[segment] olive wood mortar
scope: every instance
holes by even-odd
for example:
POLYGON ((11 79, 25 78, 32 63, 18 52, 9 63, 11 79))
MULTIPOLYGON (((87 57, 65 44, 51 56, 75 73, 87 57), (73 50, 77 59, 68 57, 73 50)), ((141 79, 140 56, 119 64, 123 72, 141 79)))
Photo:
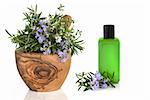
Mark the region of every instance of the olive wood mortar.
POLYGON ((18 69, 20 75, 25 83, 29 88, 31 90, 41 92, 45 92, 58 90, 61 87, 65 80, 69 71, 71 62, 71 55, 69 52, 68 57, 68 58, 65 63, 61 62, 60 61, 60 60, 57 54, 52 55, 45 55, 41 53, 26 53, 19 51, 16 50, 15 53, 17 69, 18 69))

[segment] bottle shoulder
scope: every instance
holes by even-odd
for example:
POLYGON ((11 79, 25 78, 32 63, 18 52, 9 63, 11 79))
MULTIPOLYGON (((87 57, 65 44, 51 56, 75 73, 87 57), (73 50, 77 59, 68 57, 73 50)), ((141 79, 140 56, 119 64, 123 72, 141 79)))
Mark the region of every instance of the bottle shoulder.
POLYGON ((120 44, 120 40, 117 38, 111 39, 107 39, 101 38, 100 37, 99 42, 103 43, 107 42, 105 43, 109 43, 112 42, 110 43, 114 42, 120 44))
POLYGON ((118 38, 110 39, 99 38, 99 41, 118 41, 119 43, 120 40, 118 38))

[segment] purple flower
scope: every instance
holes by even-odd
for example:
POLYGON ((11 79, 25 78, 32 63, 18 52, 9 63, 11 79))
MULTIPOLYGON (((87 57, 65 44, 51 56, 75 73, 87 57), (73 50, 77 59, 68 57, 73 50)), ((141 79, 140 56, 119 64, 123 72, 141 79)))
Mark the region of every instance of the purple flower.
POLYGON ((94 85, 96 80, 93 79, 90 83, 92 85, 94 85))
POLYGON ((106 88, 109 86, 106 84, 102 84, 101 88, 105 89, 106 88))
POLYGON ((95 78, 93 76, 92 82, 91 80, 90 84, 92 88, 92 90, 96 90, 99 89, 99 81, 95 78))
POLYGON ((98 90, 99 88, 99 82, 97 81, 95 81, 94 85, 92 87, 93 90, 98 90))
POLYGON ((44 31, 45 32, 48 27, 49 26, 43 25, 42 26, 42 27, 44 31))
POLYGON ((62 62, 65 62, 67 59, 68 58, 67 53, 66 51, 63 52, 59 50, 57 50, 57 53, 60 58, 61 63, 62 62))
POLYGON ((41 29, 36 30, 41 33, 44 31, 41 29))
POLYGON ((60 46, 64 49, 68 49, 69 45, 69 42, 66 40, 62 40, 64 41, 60 42, 60 46))
POLYGON ((42 25, 44 24, 42 19, 41 21, 40 19, 39 24, 42 25))
POLYGON ((65 62, 67 59, 67 57, 63 57, 65 58, 61 59, 61 62, 65 62))
POLYGON ((99 72, 98 71, 95 73, 95 77, 97 80, 101 80, 103 78, 99 72))
POLYGON ((103 78, 103 76, 97 71, 93 77, 92 78, 92 82, 91 80, 90 84, 93 90, 97 90, 99 88, 103 88, 104 89, 108 87, 109 86, 105 83, 109 81, 108 80, 103 78))
POLYGON ((47 55, 51 53, 51 50, 49 48, 44 52, 42 53, 45 55, 47 55))
POLYGON ((35 38, 41 37, 39 36, 41 35, 37 32, 36 31, 35 38))
POLYGON ((41 43, 43 43, 44 39, 45 40, 47 39, 43 36, 41 34, 38 38, 38 42, 41 43))
POLYGON ((57 50, 57 52, 58 56, 62 57, 63 56, 63 52, 59 50, 57 50))

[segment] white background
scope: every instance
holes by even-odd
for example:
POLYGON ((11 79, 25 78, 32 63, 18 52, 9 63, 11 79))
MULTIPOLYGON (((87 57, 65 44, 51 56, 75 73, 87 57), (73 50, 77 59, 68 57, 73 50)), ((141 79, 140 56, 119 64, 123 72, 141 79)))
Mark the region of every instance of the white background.
POLYGON ((150 56, 150 7, 148 1, 150 0, 0 0, 0 100, 74 100, 78 99, 79 100, 92 100, 97 99, 102 100, 118 100, 127 99, 146 100, 150 100, 150 64, 149 62, 150 56), (11 43, 4 29, 8 29, 9 32, 16 33, 18 28, 19 29, 23 28, 24 24, 22 20, 23 16, 22 12, 26 11, 26 7, 34 6, 37 4, 40 11, 42 10, 45 17, 49 12, 54 13, 57 7, 61 3, 65 5, 65 13, 70 14, 74 19, 76 23, 75 26, 83 31, 82 38, 87 42, 84 44, 85 50, 81 53, 72 57, 72 63, 70 71, 68 76, 60 91, 45 93, 37 93, 29 91, 27 87, 22 80, 18 73, 15 62, 15 58, 14 53, 15 49, 15 45, 11 43), (121 46, 121 60, 120 64, 121 79, 119 85, 114 89, 109 88, 105 90, 82 92, 78 92, 75 83, 76 79, 75 74, 83 71, 87 72, 90 71, 95 72, 98 67, 98 39, 103 36, 103 28, 102 28, 104 24, 114 24, 116 29, 116 37, 120 38, 121 46))

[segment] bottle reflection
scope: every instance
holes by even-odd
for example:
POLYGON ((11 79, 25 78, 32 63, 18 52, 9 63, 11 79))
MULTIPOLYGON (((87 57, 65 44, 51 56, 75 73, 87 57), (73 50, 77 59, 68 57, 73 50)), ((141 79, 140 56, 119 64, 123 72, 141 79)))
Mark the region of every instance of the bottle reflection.
POLYGON ((67 100, 67 97, 64 92, 60 89, 61 90, 50 92, 36 92, 29 90, 27 94, 28 95, 26 95, 24 100, 67 100))

